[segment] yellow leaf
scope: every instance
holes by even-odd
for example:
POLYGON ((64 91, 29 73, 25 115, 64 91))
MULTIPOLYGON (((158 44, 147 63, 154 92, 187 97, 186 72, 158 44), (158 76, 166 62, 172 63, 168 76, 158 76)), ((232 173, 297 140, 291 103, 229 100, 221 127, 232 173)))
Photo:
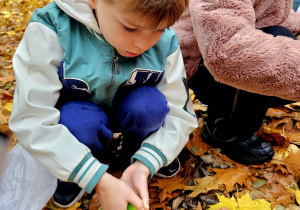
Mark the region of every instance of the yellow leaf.
POLYGON ((271 210, 271 203, 268 202, 268 201, 260 199, 252 200, 249 194, 249 192, 248 192, 240 198, 237 198, 237 200, 233 197, 232 197, 229 199, 222 195, 217 195, 219 200, 219 203, 214 205, 210 205, 210 208, 208 208, 212 210, 215 209, 219 209, 223 207, 227 207, 231 210, 271 210))
POLYGON ((195 98, 196 97, 194 93, 190 95, 191 97, 192 102, 195 98))
POLYGON ((10 31, 6 32, 9 36, 12 36, 16 34, 15 31, 10 31))
POLYGON ((219 198, 219 203, 214 205, 210 205, 209 207, 211 208, 208 208, 213 210, 216 209, 216 210, 221 208, 223 207, 227 207, 231 210, 235 210, 238 209, 237 203, 234 197, 228 198, 224 197, 226 196, 221 195, 221 196, 217 194, 218 200, 219 198))
POLYGON ((81 204, 81 202, 78 202, 76 203, 72 206, 64 209, 60 208, 57 208, 57 210, 76 210, 81 204))
POLYGON ((298 203, 299 205, 300 201, 300 191, 298 190, 295 191, 296 200, 298 203))
POLYGON ((12 103, 8 102, 10 103, 5 103, 5 105, 3 107, 6 111, 11 113, 12 109, 12 103))

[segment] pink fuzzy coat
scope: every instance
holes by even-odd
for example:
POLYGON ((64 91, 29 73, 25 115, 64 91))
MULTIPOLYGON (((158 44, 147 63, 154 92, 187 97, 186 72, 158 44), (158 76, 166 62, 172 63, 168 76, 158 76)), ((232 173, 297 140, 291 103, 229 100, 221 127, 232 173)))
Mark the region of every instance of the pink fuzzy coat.
POLYGON ((300 101, 300 42, 287 37, 279 36, 275 37, 264 33, 257 28, 279 25, 286 27, 296 33, 300 33, 300 14, 293 12, 292 9, 293 0, 190 0, 190 4, 189 11, 186 11, 178 22, 173 27, 177 34, 181 43, 181 47, 185 62, 186 70, 189 77, 193 75, 197 68, 202 55, 206 66, 214 77, 216 81, 241 89, 248 91, 266 95, 275 96, 296 101, 300 101))

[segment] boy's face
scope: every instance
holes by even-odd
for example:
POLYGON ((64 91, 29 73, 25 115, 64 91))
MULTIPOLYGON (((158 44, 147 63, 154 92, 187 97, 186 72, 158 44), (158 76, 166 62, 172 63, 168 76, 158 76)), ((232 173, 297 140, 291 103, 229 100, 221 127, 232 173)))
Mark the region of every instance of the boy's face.
POLYGON ((158 28, 159 29, 154 30, 147 27, 147 20, 141 20, 139 15, 122 11, 119 10, 112 5, 107 3, 102 0, 89 0, 89 3, 92 8, 95 9, 96 18, 100 27, 102 35, 105 37, 106 41, 114 47, 120 55, 127 57, 135 57, 143 53, 156 44, 166 27, 168 27, 166 23, 161 23, 158 28))

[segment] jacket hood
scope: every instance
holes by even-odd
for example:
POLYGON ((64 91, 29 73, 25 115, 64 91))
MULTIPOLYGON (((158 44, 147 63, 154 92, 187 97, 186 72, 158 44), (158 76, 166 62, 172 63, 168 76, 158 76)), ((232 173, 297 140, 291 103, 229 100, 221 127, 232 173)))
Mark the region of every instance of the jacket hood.
POLYGON ((92 29, 98 33, 102 34, 101 33, 98 23, 94 15, 93 10, 88 3, 88 0, 55 0, 56 4, 67 14, 71 17, 82 23, 88 27, 88 28, 92 29))

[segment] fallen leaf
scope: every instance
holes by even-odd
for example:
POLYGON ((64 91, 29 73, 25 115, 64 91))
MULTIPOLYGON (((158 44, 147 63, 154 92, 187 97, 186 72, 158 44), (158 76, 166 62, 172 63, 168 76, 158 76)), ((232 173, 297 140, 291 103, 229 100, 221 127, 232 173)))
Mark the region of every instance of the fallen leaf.
POLYGON ((217 173, 212 177, 215 177, 220 183, 225 184, 226 188, 226 189, 228 192, 232 191, 235 184, 237 183, 241 185, 248 179, 250 178, 248 174, 244 169, 240 168, 234 168, 222 169, 214 168, 210 170, 212 170, 217 173))
POLYGON ((188 141, 187 145, 186 145, 189 150, 195 155, 201 156, 205 154, 208 150, 208 149, 212 148, 211 146, 207 144, 202 141, 201 132, 201 128, 198 127, 198 128, 193 131, 193 138, 188 141))
POLYGON ((295 153, 289 153, 288 157, 283 161, 290 173, 294 175, 295 177, 299 177, 300 175, 300 150, 299 150, 295 153))
POLYGON ((250 186, 256 189, 261 187, 265 185, 266 184, 266 180, 262 179, 257 180, 256 182, 252 182, 254 183, 250 186))
POLYGON ((283 107, 278 107, 276 108, 269 108, 266 113, 266 117, 267 116, 275 118, 279 118, 288 117, 293 115, 287 108, 283 107))
POLYGON ((299 205, 300 203, 300 191, 298 190, 296 190, 295 193, 296 200, 299 205))
POLYGON ((226 207, 230 209, 231 210, 266 210, 271 209, 271 203, 268 202, 268 201, 261 199, 252 200, 249 194, 249 192, 248 191, 245 195, 240 198, 235 199, 234 197, 228 198, 222 195, 220 196, 219 194, 218 197, 220 202, 217 204, 208 206, 211 207, 208 209, 219 209, 223 207, 226 207))
POLYGON ((195 197, 201 193, 206 193, 211 190, 216 190, 218 189, 220 184, 222 184, 219 180, 214 177, 210 176, 206 176, 202 178, 196 178, 195 180, 197 183, 197 185, 193 186, 185 186, 185 190, 190 190, 194 191, 190 194, 188 195, 191 197, 195 197))
POLYGON ((267 200, 272 203, 271 207, 274 208, 278 205, 281 204, 285 206, 287 206, 294 203, 294 201, 293 194, 290 193, 283 184, 284 183, 288 183, 288 185, 292 185, 294 181, 289 178, 290 177, 283 174, 279 171, 276 171, 272 177, 268 179, 266 185, 263 186, 257 189, 258 190, 264 193, 263 194, 263 195, 259 197, 254 197, 257 198, 263 198, 267 200))
POLYGON ((202 207, 200 202, 198 200, 198 203, 196 209, 197 210, 202 210, 202 207))
POLYGON ((180 177, 179 172, 178 174, 171 178, 166 179, 155 177, 153 179, 154 182, 150 184, 150 187, 158 187, 163 190, 158 194, 158 197, 162 203, 166 198, 172 198, 172 192, 179 189, 184 189, 185 185, 183 184, 185 180, 185 177, 180 177))

